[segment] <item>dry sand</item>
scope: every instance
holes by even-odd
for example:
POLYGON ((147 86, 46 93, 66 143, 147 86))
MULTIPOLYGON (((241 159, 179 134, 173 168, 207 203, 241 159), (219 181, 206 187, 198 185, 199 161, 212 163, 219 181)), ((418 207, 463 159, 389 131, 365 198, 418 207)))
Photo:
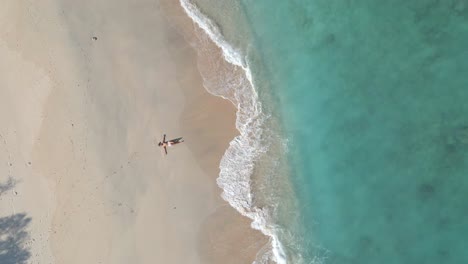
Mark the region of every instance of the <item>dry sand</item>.
POLYGON ((211 95, 204 90, 196 65, 196 53, 180 33, 189 34, 194 26, 177 5, 145 0, 81 0, 43 0, 39 1, 3 0, 0 6, 0 177, 0 241, 13 236, 16 249, 0 256, 0 263, 207 263, 252 263, 258 250, 267 242, 264 236, 250 228, 250 221, 237 213, 220 198, 220 191, 215 183, 220 159, 229 142, 235 135, 235 109, 229 102, 211 95), (185 136, 185 143, 170 149, 166 157, 156 145, 164 132, 170 137, 185 136), (163 13, 180 22, 168 22, 163 13))

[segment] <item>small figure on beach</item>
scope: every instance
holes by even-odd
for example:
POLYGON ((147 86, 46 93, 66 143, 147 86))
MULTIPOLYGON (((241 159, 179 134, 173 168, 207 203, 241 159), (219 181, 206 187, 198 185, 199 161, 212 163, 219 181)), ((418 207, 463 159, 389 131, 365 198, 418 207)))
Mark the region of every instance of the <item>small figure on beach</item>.
POLYGON ((164 134, 163 137, 163 141, 158 143, 159 148, 160 147, 163 147, 165 151, 166 156, 167 154, 167 147, 170 147, 177 144, 184 142, 183 138, 182 137, 174 139, 167 141, 166 140, 166 134, 164 134))

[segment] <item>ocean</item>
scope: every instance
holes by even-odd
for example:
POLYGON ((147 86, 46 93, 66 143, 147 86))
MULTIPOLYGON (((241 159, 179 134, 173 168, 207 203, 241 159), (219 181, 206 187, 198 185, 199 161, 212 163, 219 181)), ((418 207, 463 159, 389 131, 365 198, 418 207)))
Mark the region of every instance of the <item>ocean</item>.
POLYGON ((242 134, 232 141, 220 165, 221 173, 217 183, 224 189, 223 197, 241 213, 254 219, 253 226, 271 237, 272 246, 259 253, 257 263, 301 263, 361 264, 468 263, 468 0, 373 1, 369 0, 290 0, 286 1, 246 0, 194 1, 180 0, 186 11, 223 50, 223 58, 234 67, 214 77, 206 76, 207 90, 231 100, 239 108, 237 126, 242 134))

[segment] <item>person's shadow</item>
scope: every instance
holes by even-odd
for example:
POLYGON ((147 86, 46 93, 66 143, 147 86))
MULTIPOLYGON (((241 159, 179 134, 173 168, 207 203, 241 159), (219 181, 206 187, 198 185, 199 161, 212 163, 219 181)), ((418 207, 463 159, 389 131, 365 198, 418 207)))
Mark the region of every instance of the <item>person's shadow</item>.
MULTIPOLYGON (((26 264, 31 255, 27 243, 29 235, 28 236, 27 228, 32 219, 24 213, 19 213, 4 217, 0 217, 0 264, 26 264)), ((0 195, 1 195, 10 189, 14 187, 15 183, 9 180, 4 184, 0 184, 0 195)))

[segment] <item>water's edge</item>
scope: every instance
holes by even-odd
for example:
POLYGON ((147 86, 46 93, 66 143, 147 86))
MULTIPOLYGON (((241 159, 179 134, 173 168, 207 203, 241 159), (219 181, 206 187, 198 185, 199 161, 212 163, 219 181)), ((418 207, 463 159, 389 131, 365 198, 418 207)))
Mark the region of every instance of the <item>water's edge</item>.
MULTIPOLYGON (((244 54, 239 50, 235 49, 224 37, 215 23, 199 10, 197 6, 189 0, 180 0, 181 5, 186 13, 192 20, 222 52, 223 59, 230 64, 231 70, 223 72, 226 81, 214 83, 206 80, 208 77, 201 72, 206 90, 212 94, 231 101, 237 107, 236 127, 241 134, 233 139, 222 158, 220 165, 220 174, 216 182, 222 190, 222 198, 243 215, 252 219, 251 227, 270 237, 271 247, 260 251, 254 263, 268 263, 272 261, 280 264, 287 263, 285 252, 276 232, 272 217, 271 208, 257 206, 254 201, 254 195, 251 184, 254 171, 255 161, 268 150, 269 146, 262 143, 263 126, 268 117, 263 113, 250 68, 244 54)), ((203 51, 197 50, 199 57, 203 56, 203 51)))

